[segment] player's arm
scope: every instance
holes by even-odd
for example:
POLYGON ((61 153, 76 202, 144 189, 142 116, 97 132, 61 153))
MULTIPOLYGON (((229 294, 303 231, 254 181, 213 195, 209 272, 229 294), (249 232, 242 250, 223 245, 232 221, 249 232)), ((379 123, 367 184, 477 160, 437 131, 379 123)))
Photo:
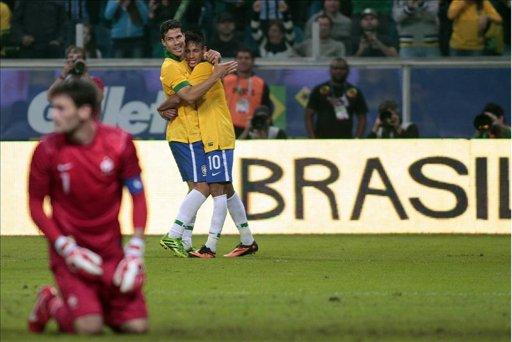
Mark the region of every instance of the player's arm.
POLYGON ((39 144, 34 152, 30 166, 28 191, 29 189, 29 209, 31 217, 36 225, 44 234, 51 243, 53 245, 59 236, 62 235, 54 220, 47 216, 44 210, 44 199, 49 194, 50 182, 50 170, 49 159, 42 144, 39 144))
POLYGON ((31 216, 34 222, 45 235, 59 255, 63 257, 71 271, 78 273, 84 276, 99 276, 103 272, 101 267, 102 261, 101 257, 88 249, 84 248, 78 246, 72 237, 64 235, 60 230, 54 220, 46 215, 43 205, 45 197, 50 193, 50 171, 51 169, 50 158, 43 145, 39 144, 35 151, 31 162, 29 176, 29 208, 31 216))
POLYGON ((131 292, 141 287, 145 279, 143 255, 144 257, 144 235, 147 219, 147 206, 145 193, 143 183, 141 177, 141 170, 139 165, 135 147, 131 138, 127 137, 126 145, 121 158, 121 177, 132 198, 133 209, 132 210, 132 220, 134 232, 131 238, 124 248, 124 257, 119 263, 113 277, 113 283, 120 288, 121 293, 131 292))
POLYGON ((199 84, 191 86, 190 83, 186 84, 182 87, 175 90, 176 94, 183 100, 190 104, 194 104, 196 100, 200 99, 215 83, 218 80, 222 78, 228 74, 237 71, 237 62, 231 61, 232 62, 221 63, 214 66, 213 71, 207 80, 199 84))

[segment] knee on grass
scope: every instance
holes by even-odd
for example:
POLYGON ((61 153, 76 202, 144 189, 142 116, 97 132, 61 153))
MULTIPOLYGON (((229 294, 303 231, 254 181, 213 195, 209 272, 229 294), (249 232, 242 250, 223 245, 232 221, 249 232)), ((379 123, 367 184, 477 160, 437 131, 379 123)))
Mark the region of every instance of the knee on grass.
POLYGON ((147 332, 149 328, 149 325, 147 319, 135 319, 129 321, 125 323, 120 327, 120 331, 123 333, 136 334, 143 334, 147 332))
POLYGON ((77 334, 86 335, 94 335, 101 334, 103 330, 103 320, 102 316, 98 315, 90 315, 77 318, 74 323, 74 329, 77 334))

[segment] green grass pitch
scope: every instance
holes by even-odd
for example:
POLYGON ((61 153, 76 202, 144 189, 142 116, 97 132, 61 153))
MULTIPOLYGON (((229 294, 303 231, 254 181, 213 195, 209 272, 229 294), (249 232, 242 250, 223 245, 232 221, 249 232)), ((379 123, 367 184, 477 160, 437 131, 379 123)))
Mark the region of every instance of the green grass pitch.
MULTIPOLYGON (((137 337, 114 335, 108 331, 96 340, 143 341, 174 340, 208 340, 269 341, 284 340, 307 341, 330 340, 382 341, 421 340, 462 340, 510 341, 510 236, 426 235, 389 235, 371 236, 353 235, 273 236, 257 236, 261 251, 255 256, 234 259, 218 258, 211 260, 173 258, 158 245, 158 237, 148 237, 146 259, 148 278, 145 288, 150 312, 151 333, 137 337)), ((26 318, 32 306, 37 287, 53 281, 47 266, 46 242, 40 237, 1 237, 1 340, 64 341, 77 338, 57 335, 55 325, 51 324, 43 337, 26 333, 26 318)), ((227 236, 220 240, 219 255, 235 246, 237 237, 227 236)), ((204 236, 194 237, 195 244, 203 242, 204 236)))

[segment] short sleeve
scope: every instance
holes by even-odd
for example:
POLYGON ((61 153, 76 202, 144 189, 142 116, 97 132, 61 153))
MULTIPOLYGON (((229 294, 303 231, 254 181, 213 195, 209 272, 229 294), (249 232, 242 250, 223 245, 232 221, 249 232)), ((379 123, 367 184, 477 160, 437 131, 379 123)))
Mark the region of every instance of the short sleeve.
POLYGON ((132 178, 140 175, 141 171, 137 154, 135 146, 131 137, 129 135, 126 142, 125 147, 121 155, 121 166, 120 177, 124 180, 132 178))
POLYGON ((163 84, 171 89, 176 93, 177 93, 182 89, 190 85, 187 79, 187 74, 184 69, 180 65, 175 63, 169 64, 171 63, 162 65, 161 76, 161 80, 163 84))
POLYGON ((319 94, 318 87, 316 88, 314 88, 312 92, 310 94, 307 106, 306 107, 315 111, 319 110, 319 94))
POLYGON ((47 152, 43 143, 39 143, 34 152, 31 162, 30 166, 29 181, 29 196, 34 198, 38 198, 42 199, 49 194, 50 187, 51 167, 51 160, 48 152, 47 152))
POLYGON ((192 86, 197 85, 207 80, 212 73, 213 69, 211 64, 206 62, 205 62, 198 64, 193 70, 190 76, 189 81, 192 86))

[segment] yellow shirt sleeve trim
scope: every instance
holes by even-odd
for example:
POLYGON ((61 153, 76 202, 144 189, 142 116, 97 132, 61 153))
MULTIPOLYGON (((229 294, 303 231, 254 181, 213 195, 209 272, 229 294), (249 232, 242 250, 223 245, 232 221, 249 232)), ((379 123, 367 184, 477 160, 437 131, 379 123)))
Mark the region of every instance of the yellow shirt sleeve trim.
POLYGON ((186 80, 184 81, 183 81, 178 84, 174 87, 173 86, 173 90, 176 94, 177 93, 182 89, 188 86, 190 86, 190 83, 186 80))

